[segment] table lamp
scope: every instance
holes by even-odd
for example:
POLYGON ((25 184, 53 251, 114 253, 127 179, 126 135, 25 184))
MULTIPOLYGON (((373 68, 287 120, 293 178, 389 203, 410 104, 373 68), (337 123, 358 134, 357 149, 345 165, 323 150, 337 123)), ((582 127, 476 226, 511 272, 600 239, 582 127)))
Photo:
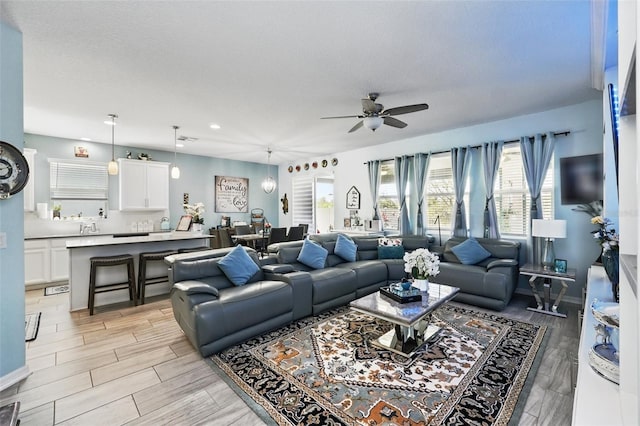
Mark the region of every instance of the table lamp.
POLYGON ((545 238, 545 242, 542 261, 543 268, 549 270, 554 269, 555 253, 553 243, 553 238, 566 238, 566 220, 554 220, 532 219, 532 236, 545 238))

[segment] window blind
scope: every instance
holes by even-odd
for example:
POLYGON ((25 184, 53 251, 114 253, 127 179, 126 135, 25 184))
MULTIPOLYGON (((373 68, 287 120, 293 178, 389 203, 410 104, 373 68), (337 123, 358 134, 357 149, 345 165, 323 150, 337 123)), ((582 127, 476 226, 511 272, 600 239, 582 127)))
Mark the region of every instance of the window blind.
MULTIPOLYGON (((292 197, 292 224, 314 224, 314 182, 313 178, 297 178, 292 180, 292 188, 293 192, 292 197)), ((314 230, 314 227, 309 228, 314 230)))
POLYGON ((50 199, 85 200, 108 200, 108 180, 107 165, 103 163, 82 161, 49 159, 50 167, 50 199))

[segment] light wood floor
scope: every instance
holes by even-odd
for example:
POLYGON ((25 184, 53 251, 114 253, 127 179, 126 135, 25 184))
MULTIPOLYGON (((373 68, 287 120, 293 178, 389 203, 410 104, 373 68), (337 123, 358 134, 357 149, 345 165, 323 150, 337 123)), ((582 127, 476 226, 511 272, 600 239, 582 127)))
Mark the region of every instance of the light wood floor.
MULTIPOLYGON (((42 312, 40 329, 36 340, 26 344, 27 365, 32 373, 27 379, 0 393, 0 406, 19 400, 21 425, 73 425, 170 424, 260 425, 264 424, 254 413, 213 371, 187 341, 174 319, 169 301, 162 297, 140 307, 114 306, 97 308, 95 316, 89 316, 87 310, 69 314, 68 294, 43 297, 43 289, 26 292, 26 313, 42 312)), ((502 313, 518 318, 552 326, 549 342, 520 422, 524 425, 570 425, 573 401, 572 364, 578 344, 577 305, 568 305, 570 317, 563 319, 526 311, 531 298, 515 295, 513 303, 502 313)))

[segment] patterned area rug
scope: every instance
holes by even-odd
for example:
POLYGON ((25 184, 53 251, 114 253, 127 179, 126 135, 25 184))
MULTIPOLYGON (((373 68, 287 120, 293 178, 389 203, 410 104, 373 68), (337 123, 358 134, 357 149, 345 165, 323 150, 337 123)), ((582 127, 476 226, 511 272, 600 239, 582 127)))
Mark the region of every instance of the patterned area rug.
POLYGON ((230 348, 211 358, 214 364, 228 376, 239 389, 264 409, 278 425, 333 425, 348 424, 371 425, 395 424, 410 425, 439 424, 462 424, 505 425, 510 420, 529 373, 543 341, 547 327, 510 319, 494 314, 481 313, 449 303, 434 312, 433 322, 443 329, 431 339, 427 350, 411 359, 372 346, 369 342, 392 328, 387 322, 344 308, 301 320, 291 325, 230 348))
POLYGON ((41 315, 41 311, 33 314, 26 314, 25 319, 25 342, 29 342, 36 339, 39 328, 40 319, 41 315))

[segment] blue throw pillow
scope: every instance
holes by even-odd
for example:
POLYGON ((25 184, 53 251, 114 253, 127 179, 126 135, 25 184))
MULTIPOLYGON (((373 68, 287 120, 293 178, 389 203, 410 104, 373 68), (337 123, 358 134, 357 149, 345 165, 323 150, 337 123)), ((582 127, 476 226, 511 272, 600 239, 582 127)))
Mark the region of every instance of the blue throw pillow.
POLYGON ((320 269, 324 268, 328 252, 325 248, 307 239, 305 239, 303 243, 302 248, 297 258, 299 262, 314 269, 320 269))
POLYGON ((402 259, 405 253, 403 245, 395 246, 384 246, 380 245, 382 246, 378 246, 378 259, 402 259))
POLYGON ((343 234, 338 234, 338 235, 334 249, 334 254, 335 254, 343 259, 348 262, 355 262, 356 260, 357 246, 354 241, 347 236, 343 234))
POLYGON ((470 238, 465 241, 453 247, 451 250, 462 264, 468 265, 475 264, 491 256, 491 253, 482 247, 478 241, 473 238, 470 238))
POLYGON ((240 286, 246 284, 250 278, 258 272, 260 268, 248 254, 243 246, 238 245, 233 249, 218 262, 218 265, 228 279, 235 285, 240 286))

